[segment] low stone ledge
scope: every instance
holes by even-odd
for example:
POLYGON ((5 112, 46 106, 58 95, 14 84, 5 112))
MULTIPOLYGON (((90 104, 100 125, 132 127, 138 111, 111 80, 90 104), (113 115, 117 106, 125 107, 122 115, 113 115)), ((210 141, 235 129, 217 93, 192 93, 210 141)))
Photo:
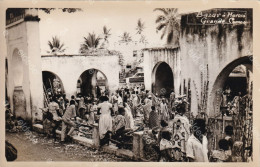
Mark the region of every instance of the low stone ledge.
MULTIPOLYGON (((115 146, 114 145, 111 145, 107 146, 103 146, 101 149, 102 151, 113 154, 117 156, 132 159, 136 159, 135 155, 134 157, 134 152, 130 150, 123 149, 119 149, 115 146)), ((93 148, 97 148, 98 145, 99 147, 99 138, 97 130, 96 133, 92 136, 95 136, 95 139, 89 139, 84 137, 78 136, 73 136, 72 138, 73 142, 83 145, 87 147, 93 148)), ((34 124, 33 126, 33 130, 37 132, 43 133, 43 125, 39 124, 34 124)), ((61 133, 61 131, 57 130, 56 129, 56 132, 59 136, 61 133)), ((95 129, 98 130, 98 125, 94 125, 95 129)), ((139 146, 138 148, 140 148, 139 146)), ((140 134, 141 136, 141 133, 140 134)))

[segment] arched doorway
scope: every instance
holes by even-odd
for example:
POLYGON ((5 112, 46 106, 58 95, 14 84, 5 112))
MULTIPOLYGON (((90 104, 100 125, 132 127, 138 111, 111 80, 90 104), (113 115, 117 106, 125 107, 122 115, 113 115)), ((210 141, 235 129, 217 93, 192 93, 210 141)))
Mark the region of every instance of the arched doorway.
POLYGON ((44 102, 45 106, 49 103, 50 97, 54 97, 57 98, 64 95, 65 93, 65 92, 62 81, 61 80, 57 75, 52 72, 47 71, 43 71, 42 73, 42 77, 44 93, 44 102))
POLYGON ((107 78, 104 73, 99 70, 95 69, 90 69, 88 70, 87 70, 82 73, 77 81, 77 94, 81 94, 83 96, 89 96, 100 97, 102 93, 109 90, 108 87, 108 83, 107 78))
POLYGON ((172 90, 174 90, 174 86, 173 73, 171 67, 165 62, 159 62, 154 68, 152 74, 152 80, 153 78, 152 87, 152 91, 154 94, 158 94, 160 96, 170 97, 169 96, 172 90))
POLYGON ((18 49, 15 49, 12 56, 11 64, 13 79, 14 83, 14 87, 21 87, 23 83, 23 77, 24 73, 23 68, 23 63, 22 58, 20 54, 18 49))
POLYGON ((209 145, 215 149, 219 146, 213 145, 214 141, 218 141, 224 137, 225 131, 225 127, 232 126, 234 135, 232 136, 234 140, 239 141, 246 143, 243 147, 247 147, 251 146, 252 142, 252 119, 253 109, 252 92, 253 82, 252 61, 252 57, 247 56, 235 60, 227 65, 219 74, 215 80, 211 94, 210 104, 209 113, 210 116, 208 124, 210 125, 209 129, 215 130, 213 134, 209 139, 209 145))
POLYGON ((8 78, 8 82, 13 82, 14 87, 13 96, 13 112, 16 117, 21 117, 19 118, 27 119, 26 106, 26 99, 23 88, 23 80, 24 74, 23 65, 23 61, 20 53, 18 49, 14 49, 11 61, 10 66, 12 77, 10 78, 8 78))
POLYGON ((252 74, 252 57, 248 56, 246 56, 233 61, 224 68, 219 74, 214 83, 213 88, 211 93, 212 97, 212 103, 214 107, 214 113, 219 113, 221 107, 222 97, 223 93, 230 93, 229 101, 233 97, 239 94, 240 91, 241 95, 242 96, 243 96, 248 93, 250 93, 251 86, 250 81, 252 84, 252 77, 250 77, 252 74))

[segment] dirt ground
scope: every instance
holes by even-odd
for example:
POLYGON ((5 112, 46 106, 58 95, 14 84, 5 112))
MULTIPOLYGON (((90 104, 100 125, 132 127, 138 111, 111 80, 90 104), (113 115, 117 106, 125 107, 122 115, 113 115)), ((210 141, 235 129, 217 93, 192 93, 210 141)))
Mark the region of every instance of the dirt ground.
POLYGON ((70 143, 66 144, 54 143, 53 139, 48 138, 41 134, 34 132, 30 135, 23 132, 14 133, 6 132, 6 140, 10 142, 18 151, 18 157, 16 161, 92 161, 90 162, 97 161, 109 162, 118 161, 130 161, 126 159, 118 157, 112 154, 110 154, 89 148, 85 146, 78 144, 70 143))

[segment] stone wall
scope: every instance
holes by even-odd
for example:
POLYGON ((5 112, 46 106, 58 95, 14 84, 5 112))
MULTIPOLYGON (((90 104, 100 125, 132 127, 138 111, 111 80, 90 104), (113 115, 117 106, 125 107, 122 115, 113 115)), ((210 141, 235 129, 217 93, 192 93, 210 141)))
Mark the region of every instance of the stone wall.
MULTIPOLYGON (((248 9, 240 9, 247 12, 247 24, 222 24, 208 25, 188 24, 188 16, 196 15, 197 13, 188 14, 181 17, 181 28, 179 44, 179 48, 156 48, 144 49, 144 77, 146 89, 152 90, 152 85, 154 81, 154 69, 159 62, 166 62, 171 67, 174 77, 174 90, 177 95, 187 94, 189 88, 190 89, 191 95, 191 111, 196 115, 200 109, 198 106, 204 106, 203 110, 208 113, 209 116, 214 116, 219 110, 219 106, 220 100, 218 96, 220 95, 225 81, 230 73, 237 65, 244 64, 250 67, 252 64, 253 42, 252 38, 252 10, 248 9), (219 95, 215 95, 217 91, 220 91, 219 95)), ((208 10, 217 12, 219 9, 208 10)))
MULTIPOLYGON (((221 80, 222 83, 227 78, 229 73, 239 64, 251 64, 248 56, 252 56, 253 51, 252 28, 252 22, 251 18, 252 14, 252 10, 240 9, 243 11, 247 11, 247 25, 240 24, 234 25, 219 24, 217 25, 193 25, 187 24, 187 15, 182 16, 181 27, 180 47, 181 63, 181 75, 183 76, 182 80, 186 79, 186 81, 190 79, 191 83, 192 101, 191 110, 196 113, 198 112, 198 104, 203 103, 203 96, 207 97, 204 103, 206 103, 206 112, 211 116, 215 115, 215 111, 218 104, 215 100, 221 100, 215 98, 215 92, 220 90, 224 83, 223 83, 218 86, 215 85, 221 80), (217 78, 222 72, 227 73, 222 77, 217 78)), ((216 12, 222 9, 212 9, 216 12)), ((187 86, 188 85, 183 85, 182 87, 187 86)), ((191 15, 197 15, 196 14, 189 14, 191 15)))
MULTIPOLYGON (((8 96, 10 104, 12 110, 16 115, 21 117, 29 121, 33 121, 34 114, 40 109, 38 108, 43 106, 43 94, 41 78, 42 78, 41 67, 40 49, 39 36, 39 25, 38 20, 34 20, 26 19, 28 20, 21 19, 5 27, 8 35, 6 36, 7 50, 8 76, 7 74, 7 88, 8 96), (20 104, 14 104, 14 101, 20 104), (24 108, 25 111, 22 111, 21 108, 24 108), (18 108, 14 108, 15 105, 18 108)), ((33 9, 25 9, 25 17, 28 15, 32 16, 32 12, 37 18, 37 10, 33 9), (34 10, 34 12, 31 11, 34 10)))
POLYGON ((150 90, 152 90, 152 85, 155 81, 155 75, 156 69, 159 65, 160 63, 164 62, 168 64, 171 68, 173 73, 174 87, 175 91, 179 85, 180 63, 179 48, 152 48, 150 49, 144 49, 144 79, 145 89, 150 90))
POLYGON ((119 73, 120 67, 118 63, 118 56, 114 55, 106 56, 97 56, 77 55, 52 55, 48 56, 42 56, 41 61, 42 59, 42 71, 48 71, 53 73, 60 78, 66 93, 67 97, 69 97, 76 94, 77 86, 77 81, 82 73, 87 70, 92 69, 96 69, 101 71, 107 78, 109 90, 113 92, 118 88, 119 84, 119 73))

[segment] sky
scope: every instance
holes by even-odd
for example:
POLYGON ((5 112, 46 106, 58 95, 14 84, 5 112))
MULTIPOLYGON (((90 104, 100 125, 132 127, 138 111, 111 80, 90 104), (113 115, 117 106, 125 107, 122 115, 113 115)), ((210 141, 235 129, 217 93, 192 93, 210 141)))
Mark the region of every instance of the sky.
MULTIPOLYGON (((158 11, 153 11, 155 7, 151 5, 143 6, 128 6, 124 5, 119 8, 118 6, 103 6, 99 6, 94 4, 87 7, 81 9, 83 10, 78 12, 72 13, 63 12, 60 10, 55 10, 48 14, 40 10, 39 12, 40 22, 40 33, 41 55, 49 54, 46 52, 49 50, 48 41, 52 39, 53 36, 57 36, 65 45, 66 50, 65 50, 64 54, 77 54, 80 48, 80 44, 84 42, 84 38, 82 37, 87 37, 88 33, 94 32, 98 35, 102 35, 102 30, 104 25, 111 29, 111 35, 109 39, 109 44, 108 49, 121 51, 125 57, 125 59, 131 61, 132 59, 132 50, 139 49, 147 47, 160 47, 165 45, 165 39, 160 39, 161 32, 156 32, 156 27, 155 20, 157 15, 162 14, 158 11), (127 45, 118 45, 118 41, 120 40, 120 36, 125 32, 129 32, 133 40, 139 40, 140 35, 139 37, 136 33, 136 28, 138 19, 141 19, 145 24, 145 28, 143 33, 146 37, 148 43, 146 46, 138 44, 138 45, 131 44, 126 46, 127 45)), ((179 9, 179 13, 185 13, 189 12, 198 11, 198 9, 194 10, 186 9, 179 9)))

